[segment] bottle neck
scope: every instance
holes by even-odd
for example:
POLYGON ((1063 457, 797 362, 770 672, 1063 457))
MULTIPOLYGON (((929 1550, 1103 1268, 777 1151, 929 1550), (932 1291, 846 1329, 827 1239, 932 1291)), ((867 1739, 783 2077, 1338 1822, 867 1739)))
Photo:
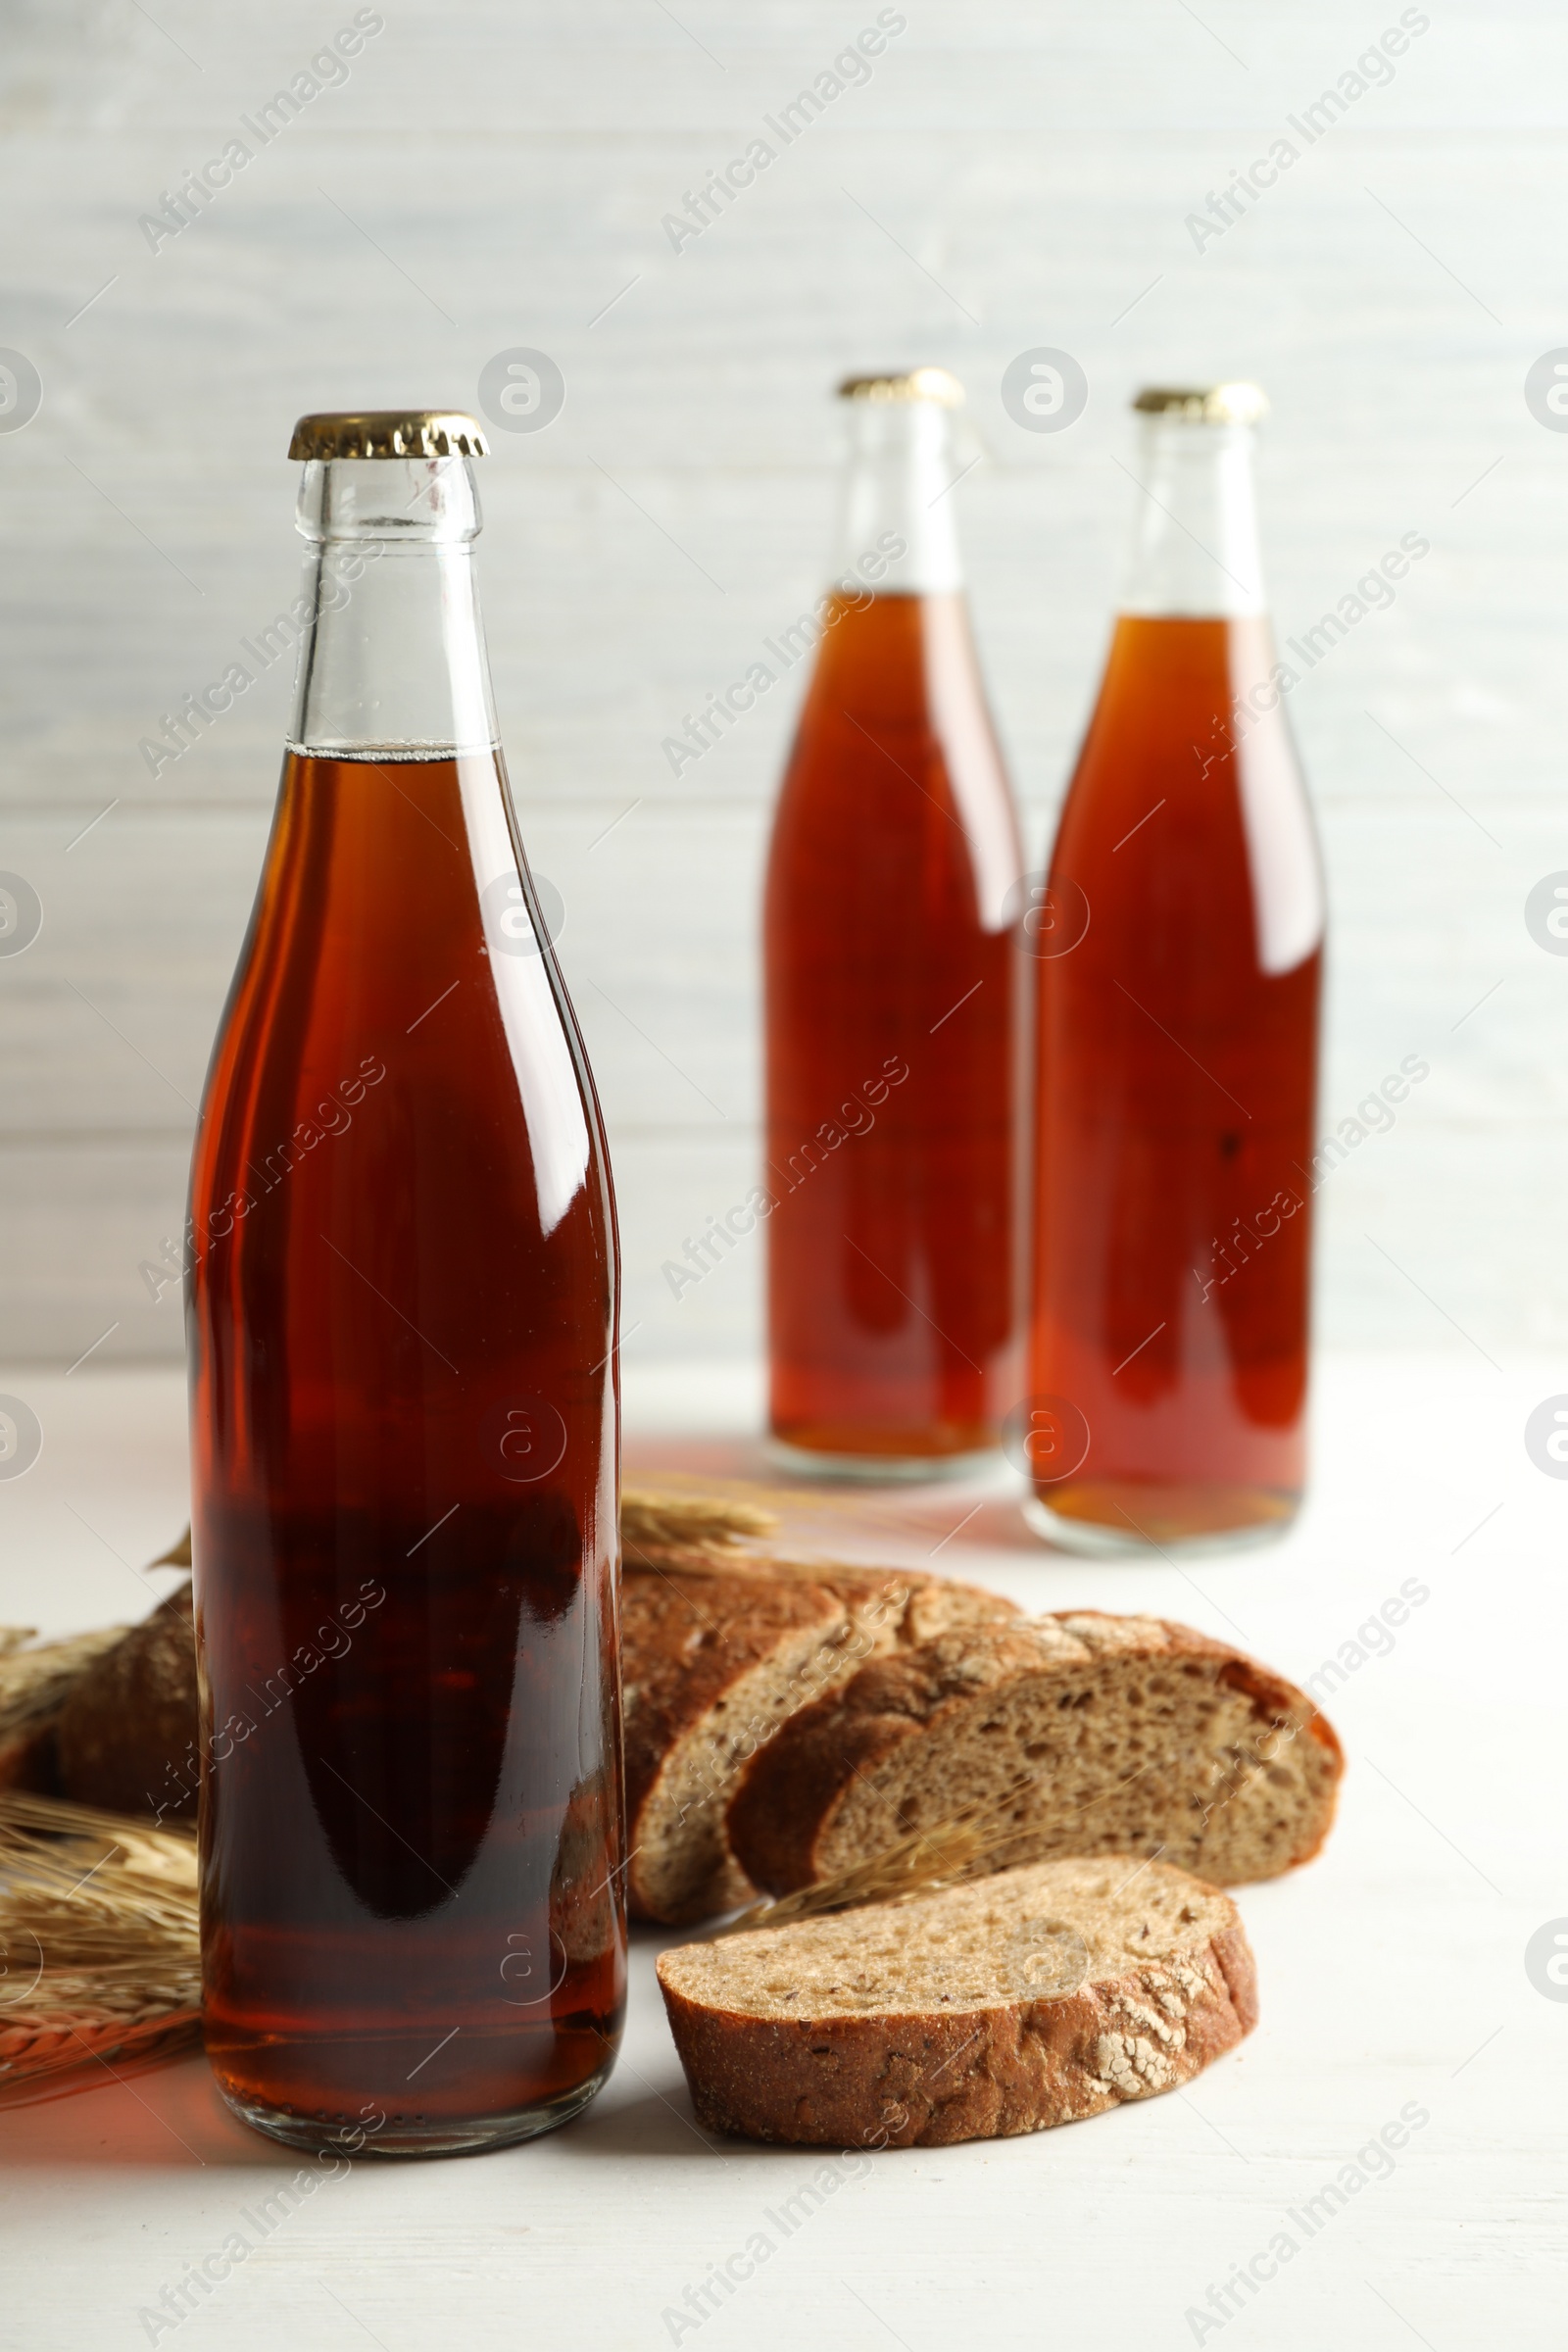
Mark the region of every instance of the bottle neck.
POLYGON ((1145 418, 1137 471, 1141 487, 1121 612, 1144 617, 1256 617, 1266 612, 1252 473, 1252 428, 1250 424, 1192 421, 1175 416, 1154 416, 1145 418))
POLYGON ((482 523, 470 463, 466 458, 314 461, 305 466, 296 525, 309 544, 303 593, 292 611, 302 631, 290 743, 295 750, 334 755, 430 758, 492 747, 497 734, 471 548, 482 523))
POLYGON ((851 451, 840 507, 836 580, 885 593, 925 594, 956 591, 963 586, 953 488, 960 468, 954 456, 953 412, 935 401, 847 401, 851 451))

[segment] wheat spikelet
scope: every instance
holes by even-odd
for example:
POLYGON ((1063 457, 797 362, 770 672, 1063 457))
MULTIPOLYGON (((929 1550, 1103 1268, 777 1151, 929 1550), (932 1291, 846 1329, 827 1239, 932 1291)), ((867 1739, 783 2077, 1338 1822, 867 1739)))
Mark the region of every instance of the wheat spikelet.
POLYGON ((623 1551, 630 1565, 730 1566, 747 1556, 739 1549, 744 1542, 769 1534, 778 1523, 771 1513, 745 1502, 700 1494, 668 1494, 651 1490, 625 1489, 621 1495, 620 1530, 623 1551))
POLYGON ((830 1581, 843 1578, 885 1578, 896 1585, 902 1572, 823 1557, 802 1560, 783 1556, 758 1546, 779 1527, 776 1514, 752 1502, 704 1494, 668 1494, 651 1490, 627 1489, 622 1493, 620 1526, 624 1561, 627 1567, 691 1574, 754 1574, 770 1580, 830 1581))
POLYGON ((167 2053, 199 2039, 200 1980, 194 1838, 59 1800, 0 1791, 0 2103, 34 2095, 38 2085, 80 2066, 167 2053))
POLYGON ((1038 1836, 1014 1819, 1017 1803, 1037 1783, 1027 1775, 997 1796, 959 1809, 946 1820, 909 1834, 848 1871, 783 1896, 757 1902, 715 1931, 719 1936, 862 1906, 895 1903, 1000 1871, 1031 1857, 1031 1844, 1038 1848, 1038 1836))
MULTIPOLYGON (((781 1897, 760 1899, 711 1932, 716 1937, 862 1906, 894 1903, 1042 1858, 1040 1825, 1017 1818, 1021 1802, 1041 1784, 1039 1775, 1022 1775, 996 1796, 958 1809, 945 1820, 909 1834, 847 1871, 781 1897)), ((1220 1810, 1245 1794, 1270 1767, 1267 1755, 1239 1770, 1227 1771, 1216 1763, 1210 1810, 1220 1810)), ((1152 1769, 1147 1762, 1077 1808, 1076 1819, 1152 1769)), ((1156 1859, 1166 1849, 1157 1845, 1146 1859, 1156 1859)))

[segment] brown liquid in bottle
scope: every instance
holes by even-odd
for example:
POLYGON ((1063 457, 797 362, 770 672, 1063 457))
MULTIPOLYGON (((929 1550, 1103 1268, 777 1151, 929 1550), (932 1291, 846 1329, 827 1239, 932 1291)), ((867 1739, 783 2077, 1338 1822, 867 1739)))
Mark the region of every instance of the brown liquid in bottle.
POLYGON ((204 1669, 202 1875, 207 2050, 227 2097, 276 2134, 316 2146, 345 2128, 381 2149, 464 2147, 568 2114, 608 2072, 623 2010, 624 1945, 613 1586, 616 1556, 612 1351, 616 1275, 612 1204, 592 1085, 555 959, 528 922, 498 755, 438 759, 289 757, 262 889, 210 1074, 193 1173, 189 1243, 197 1598, 204 1669))
POLYGON ((1016 1392, 1015 1147, 1018 964, 1005 896, 1021 865, 1014 816, 983 695, 961 594, 834 596, 778 806, 765 891, 765 958, 771 1426, 790 1446, 825 1456, 936 1459, 989 1447, 1016 1392))
POLYGON ((1066 802, 1052 861, 1049 921, 1061 926, 1038 963, 1037 1157, 1029 1428, 1019 1434, 1050 1514, 1133 1541, 1163 1543, 1268 1527, 1293 1513, 1303 1486, 1314 1108, 1321 919, 1289 968, 1266 969, 1267 888, 1301 852, 1316 882, 1300 784, 1282 720, 1237 735, 1235 699, 1267 678, 1272 656, 1266 620, 1121 617, 1101 696, 1066 802))

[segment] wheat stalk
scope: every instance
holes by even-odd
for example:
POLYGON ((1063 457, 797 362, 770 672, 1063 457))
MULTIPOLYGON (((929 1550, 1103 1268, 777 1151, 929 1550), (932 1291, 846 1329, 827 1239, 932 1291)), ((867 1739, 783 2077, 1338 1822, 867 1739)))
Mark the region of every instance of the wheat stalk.
POLYGON ((995 1873, 1028 1857, 1031 1844, 1038 1850, 1039 1832, 1012 1818, 1019 1800, 1037 1786, 1037 1776, 1023 1776, 997 1796, 962 1807, 942 1822, 908 1834, 849 1870, 784 1896, 760 1900, 714 1932, 719 1936, 858 1907, 899 1902, 995 1873))
POLYGON ((739 1548, 744 1542, 770 1534, 778 1523, 772 1514, 748 1503, 699 1494, 666 1494, 653 1490, 627 1489, 622 1491, 619 1525, 623 1551, 630 1565, 731 1566, 746 1556, 739 1548))
POLYGON ((795 1560, 757 1547, 780 1524, 774 1514, 751 1503, 698 1494, 668 1495, 649 1490, 627 1489, 621 1495, 620 1529, 624 1563, 628 1568, 686 1574, 727 1575, 752 1574, 765 1578, 822 1583, 850 1579, 871 1586, 878 1579, 886 1591, 898 1584, 904 1572, 825 1558, 795 1560))
POLYGON ((164 2055, 200 2038, 200 1976, 196 1890, 196 1854, 194 1838, 51 1798, 6 1791, 0 1802, 0 2102, 32 2095, 37 2084, 89 2062, 164 2055))
MULTIPOLYGON (((1016 1820, 1018 1805, 1040 1786, 1041 1775, 1022 1775, 996 1796, 960 1808, 942 1821, 905 1836, 851 1869, 778 1898, 763 1897, 713 1931, 712 1938, 863 1906, 899 1902, 1042 1858, 1040 1824, 1016 1820)), ((1268 1769, 1269 1754, 1214 1780, 1222 1793, 1210 1801, 1204 1820, 1245 1794, 1268 1769)), ((1078 1815, 1089 1812, 1153 1768, 1152 1759, 1078 1808, 1078 1815)))

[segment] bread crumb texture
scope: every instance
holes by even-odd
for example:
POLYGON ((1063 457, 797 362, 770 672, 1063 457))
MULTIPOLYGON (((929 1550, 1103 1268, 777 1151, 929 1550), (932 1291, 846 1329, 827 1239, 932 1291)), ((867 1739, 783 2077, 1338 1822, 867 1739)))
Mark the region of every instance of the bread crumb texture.
POLYGON ((679 1925, 736 1907, 757 1892, 729 1850, 724 1812, 743 1770, 793 1712, 812 1702, 877 1653, 917 1644, 972 1624, 1016 1615, 1011 1602, 971 1587, 895 1571, 762 1562, 740 1574, 627 1573, 622 1599, 621 1652, 630 1863, 628 1886, 632 1914, 679 1925))
POLYGON ((852 1870, 904 1836, 947 1823, 960 1807, 998 1807, 1013 1833, 1012 1861, 1110 1852, 1157 1855, 1221 1885, 1271 1877, 1311 1857, 1331 1825, 1344 1759, 1336 1736, 1303 1691, 1251 1659, 1182 1625, 1145 1617, 1077 1612, 1035 1620, 953 1629, 913 1649, 867 1661, 849 1681, 792 1718, 747 1772, 731 1804, 728 1827, 733 1854, 755 1884, 780 1894, 852 1870))
POLYGON ((938 2144, 1039 2131, 1179 2086, 1243 2038, 1257 2017, 1252 1960, 1236 1909, 1226 1895, 1173 1867, 1123 1856, 1054 1860, 906 1901, 680 1947, 661 1956, 658 1976, 699 2118, 713 2130, 765 2140, 877 2147, 938 2144))

